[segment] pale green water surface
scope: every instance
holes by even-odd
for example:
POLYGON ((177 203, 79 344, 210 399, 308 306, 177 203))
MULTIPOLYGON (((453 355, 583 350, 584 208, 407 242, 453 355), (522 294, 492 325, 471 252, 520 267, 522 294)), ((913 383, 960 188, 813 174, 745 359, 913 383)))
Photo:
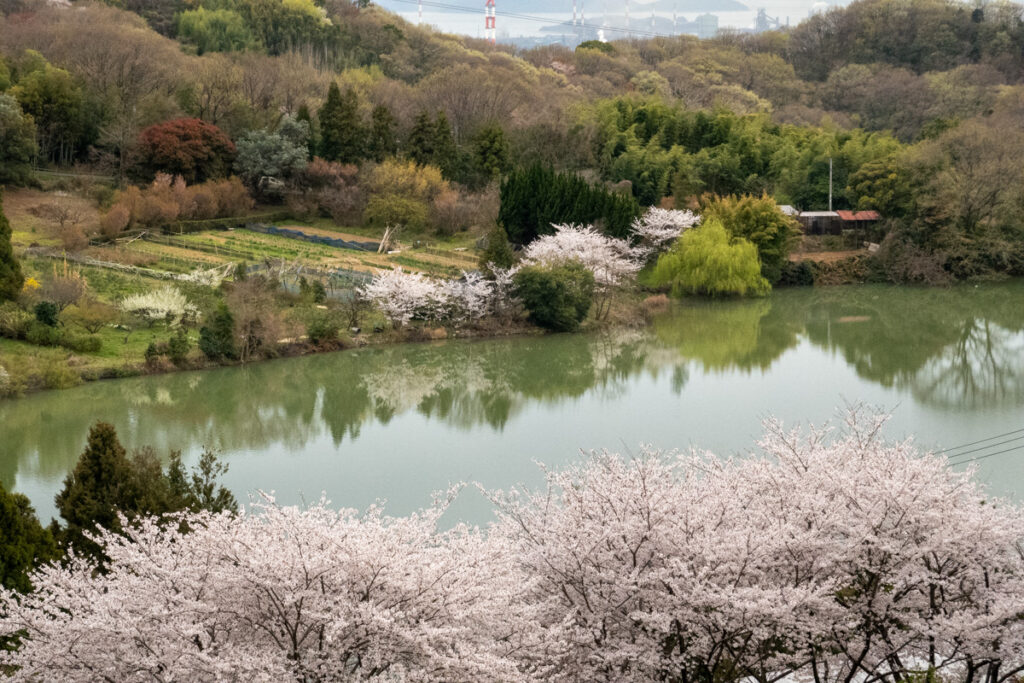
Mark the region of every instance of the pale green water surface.
MULTIPOLYGON (((536 461, 556 465, 577 459, 580 449, 635 449, 642 442, 673 449, 699 446, 724 455, 751 449, 763 418, 771 413, 789 422, 824 421, 846 402, 862 401, 892 409, 891 436, 914 434, 927 446, 953 446, 1024 428, 1024 282, 938 290, 862 287, 779 291, 765 301, 683 304, 646 330, 364 349, 211 371, 102 382, 0 403, 0 483, 28 495, 44 520, 54 514, 53 497, 83 448, 89 425, 99 419, 114 423, 125 445, 181 449, 193 463, 205 444, 220 448, 231 468, 226 481, 242 501, 256 489, 273 490, 283 503, 317 499, 324 491, 335 505, 362 508, 381 498, 393 514, 404 514, 429 503, 431 493, 457 481, 476 481, 490 488, 540 483, 536 461)), ((1023 449, 978 460, 979 474, 999 494, 1020 498, 1024 491, 1023 449)), ((470 490, 461 497, 451 514, 469 521, 486 521, 490 509, 480 495, 470 490)), ((1023 446, 1022 439, 975 455, 1023 446)))

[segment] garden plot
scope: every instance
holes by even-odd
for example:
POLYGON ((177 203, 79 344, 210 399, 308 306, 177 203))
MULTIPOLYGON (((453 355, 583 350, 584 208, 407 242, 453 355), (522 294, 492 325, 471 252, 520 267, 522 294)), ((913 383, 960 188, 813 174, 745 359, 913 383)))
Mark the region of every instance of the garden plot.
MULTIPOLYGON (((297 261, 323 270, 342 269, 367 272, 398 267, 442 277, 459 276, 462 271, 476 269, 476 256, 466 251, 436 248, 400 249, 398 253, 388 254, 345 249, 313 243, 280 235, 270 235, 243 229, 230 231, 220 231, 171 236, 154 236, 141 243, 137 250, 165 259, 165 268, 173 268, 173 259, 186 260, 190 259, 198 265, 246 261, 254 263, 271 260, 297 261)), ((323 229, 302 226, 295 229, 312 234, 323 234, 366 241, 367 236, 327 231, 323 229)))

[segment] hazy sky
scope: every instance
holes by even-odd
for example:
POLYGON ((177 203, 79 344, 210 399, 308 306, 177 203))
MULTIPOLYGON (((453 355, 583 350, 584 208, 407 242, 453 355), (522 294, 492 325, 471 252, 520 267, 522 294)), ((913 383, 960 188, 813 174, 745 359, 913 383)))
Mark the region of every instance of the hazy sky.
MULTIPOLYGON (((570 20, 572 14, 572 0, 546 0, 541 4, 547 11, 537 11, 538 2, 531 0, 496 0, 499 34, 508 36, 537 35, 546 22, 553 23, 570 20), (502 15, 503 12, 534 17, 545 21, 539 21, 502 15)), ((424 22, 435 26, 444 31, 482 37, 484 0, 426 0, 423 10, 424 22), (466 8, 466 11, 455 11, 431 6, 433 3, 466 8)), ((778 17, 783 24, 788 16, 790 23, 795 24, 807 17, 818 0, 738 0, 749 7, 748 11, 713 11, 719 18, 721 27, 740 28, 752 28, 757 9, 764 7, 770 16, 778 17)), ((586 17, 587 24, 599 24, 605 7, 607 12, 622 17, 626 2, 609 0, 578 0, 586 17)), ((400 14, 408 20, 415 22, 417 18, 417 7, 414 0, 375 0, 379 5, 400 14)), ((635 26, 637 19, 651 17, 651 3, 630 0, 630 15, 635 26)), ((672 0, 660 0, 658 16, 670 21, 672 16, 672 0)), ((678 16, 683 20, 693 20, 697 13, 680 10, 678 16)), ((679 0, 680 9, 695 0, 679 0)))

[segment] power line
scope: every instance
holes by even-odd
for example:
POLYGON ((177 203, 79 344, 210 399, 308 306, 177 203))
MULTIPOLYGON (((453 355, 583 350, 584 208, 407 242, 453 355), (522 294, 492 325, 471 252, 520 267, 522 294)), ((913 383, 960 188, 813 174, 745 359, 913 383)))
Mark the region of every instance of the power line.
MULTIPOLYGON (((582 23, 577 28, 600 30, 623 33, 629 35, 639 35, 645 37, 657 37, 670 38, 675 36, 663 33, 611 26, 604 26, 582 23)), ((452 11, 479 15, 479 10, 470 7, 440 2, 432 2, 428 0, 423 0, 421 5, 438 9, 447 9, 452 11)), ((502 16, 511 18, 548 24, 552 24, 552 19, 531 15, 506 12, 502 12, 502 16)), ((394 2, 408 4, 420 4, 420 0, 390 0, 394 2)), ((568 28, 572 24, 567 24, 568 28)))
POLYGON ((950 464, 958 466, 968 464, 998 455, 1024 450, 1024 445, 1013 448, 995 452, 969 459, 964 461, 950 464))
POLYGON ((1024 433, 1024 428, 1023 428, 976 441, 936 451, 935 454, 942 454, 968 447, 973 446, 997 439, 1016 434, 1024 433))
POLYGON ((984 451, 1000 446, 1015 442, 1024 440, 1024 436, 989 444, 982 447, 973 449, 949 456, 950 460, 956 460, 965 456, 984 451))

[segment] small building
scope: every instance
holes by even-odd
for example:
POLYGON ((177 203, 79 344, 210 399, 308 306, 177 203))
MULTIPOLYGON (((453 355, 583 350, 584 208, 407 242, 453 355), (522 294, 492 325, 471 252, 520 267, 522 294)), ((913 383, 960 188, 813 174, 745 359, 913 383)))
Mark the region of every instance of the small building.
POLYGON ((865 233, 872 229, 881 218, 880 214, 876 211, 837 211, 842 222, 842 230, 857 230, 865 233))
POLYGON ((877 211, 856 211, 841 210, 839 211, 821 211, 803 212, 797 217, 804 229, 805 234, 812 235, 839 235, 850 232, 862 234, 867 234, 877 223, 882 218, 877 211))
POLYGON ((782 213, 788 216, 796 218, 800 216, 800 212, 791 205, 780 205, 779 208, 782 213))
POLYGON ((806 211, 799 214, 798 219, 807 235, 839 235, 842 231, 842 221, 838 212, 830 211, 806 211))

